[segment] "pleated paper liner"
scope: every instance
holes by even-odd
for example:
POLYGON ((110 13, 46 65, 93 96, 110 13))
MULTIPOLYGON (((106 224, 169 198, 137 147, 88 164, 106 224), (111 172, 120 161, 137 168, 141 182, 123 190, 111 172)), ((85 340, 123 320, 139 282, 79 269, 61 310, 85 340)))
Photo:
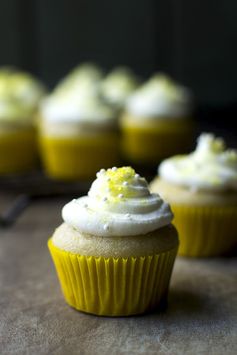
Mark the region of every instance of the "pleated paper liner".
POLYGON ((237 245, 237 206, 208 206, 204 207, 198 206, 194 207, 177 205, 171 205, 175 217, 173 223, 176 227, 179 233, 180 245, 178 254, 183 256, 198 257, 218 256, 228 252, 237 245))
POLYGON ((107 258, 102 257, 84 256, 75 254, 61 250, 53 245, 50 239, 48 245, 58 276, 66 302, 73 307, 81 311, 98 315, 111 316, 125 316, 139 314, 157 308, 167 297, 168 288, 173 266, 177 252, 177 247, 169 251, 154 255, 141 257, 115 258, 111 257, 107 258))
POLYGON ((37 150, 37 140, 35 131, 32 129, 28 129, 12 132, 8 132, 0 134, 0 174, 9 174, 13 173, 24 172, 30 170, 36 166, 38 157, 37 150))
POLYGON ((182 119, 178 123, 170 121, 167 125, 167 120, 157 120, 157 124, 150 125, 135 125, 125 120, 122 125, 123 131, 123 136, 122 145, 125 156, 137 163, 142 161, 146 163, 148 162, 157 164, 157 161, 176 154, 177 152, 184 153, 190 148, 194 129, 194 125, 191 119, 182 119))
POLYGON ((119 143, 117 134, 110 133, 89 136, 75 138, 73 137, 52 137, 42 136, 39 138, 39 142, 41 153, 41 157, 46 171, 49 176, 53 178, 66 179, 86 179, 94 177, 95 173, 102 167, 104 168, 113 166, 119 164, 119 143))

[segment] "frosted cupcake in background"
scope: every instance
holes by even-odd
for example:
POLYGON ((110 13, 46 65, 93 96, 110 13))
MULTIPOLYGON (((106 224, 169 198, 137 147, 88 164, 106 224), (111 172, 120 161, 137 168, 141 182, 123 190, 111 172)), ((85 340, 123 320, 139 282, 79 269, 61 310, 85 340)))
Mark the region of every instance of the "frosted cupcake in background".
POLYGON ((186 256, 211 256, 223 254, 231 251, 237 244, 237 150, 226 149, 224 141, 220 138, 216 138, 211 134, 203 134, 199 137, 196 150, 192 153, 188 155, 175 156, 163 161, 159 168, 159 176, 154 179, 150 186, 153 192, 159 192, 162 197, 169 202, 175 215, 174 224, 178 230, 180 238, 180 245, 179 254, 186 256))
POLYGON ((92 178, 101 165, 107 167, 118 163, 119 159, 119 141, 117 117, 116 112, 102 100, 96 87, 93 81, 85 80, 78 81, 76 85, 68 86, 63 90, 53 92, 41 105, 41 115, 39 124, 40 132, 40 144, 42 161, 44 165, 46 173, 51 177, 57 179, 88 179, 92 178))
POLYGON ((166 301, 170 278, 178 246, 177 232, 171 223, 173 216, 168 204, 163 201, 158 194, 151 194, 145 179, 141 177, 130 167, 114 168, 106 170, 101 168, 87 195, 71 201, 62 209, 63 224, 57 228, 48 244, 55 266, 65 299, 67 303, 78 310, 99 315, 116 316, 124 316, 141 313, 152 310, 162 305, 166 301))
POLYGON ((101 93, 106 102, 111 105, 115 108, 119 110, 119 111, 123 109, 128 99, 138 86, 139 82, 137 77, 135 75, 129 68, 123 67, 117 67, 110 72, 103 80, 101 86, 101 93))
POLYGON ((72 70, 62 79, 58 83, 54 90, 54 93, 59 94, 64 94, 67 92, 75 92, 79 87, 79 91, 82 86, 86 86, 91 90, 97 92, 99 91, 103 76, 103 72, 100 67, 92 63, 82 63, 72 70))
POLYGON ((34 168, 37 163, 37 142, 35 122, 39 104, 45 93, 45 89, 43 85, 30 74, 9 68, 2 68, 0 71, 0 174, 7 174, 25 172, 34 168))
POLYGON ((156 74, 143 85, 134 92, 128 100, 126 105, 125 112, 121 119, 121 126, 123 134, 123 148, 125 157, 130 160, 136 163, 157 163, 157 161, 176 153, 182 153, 187 150, 192 141, 194 125, 192 118, 192 97, 189 90, 171 80, 170 78, 162 74, 156 74))

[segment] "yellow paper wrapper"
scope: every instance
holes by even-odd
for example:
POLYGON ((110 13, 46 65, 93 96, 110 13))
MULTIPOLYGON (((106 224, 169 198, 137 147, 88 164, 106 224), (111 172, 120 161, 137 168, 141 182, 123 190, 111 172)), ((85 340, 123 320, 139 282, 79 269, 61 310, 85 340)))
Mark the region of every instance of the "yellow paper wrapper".
POLYGON ((97 136, 88 137, 68 138, 56 138, 44 136, 40 137, 41 156, 46 172, 50 177, 58 179, 85 179, 94 177, 95 173, 102 168, 106 168, 119 164, 119 147, 118 136, 115 134, 109 133, 111 134, 101 134, 97 136))
POLYGON ((185 256, 196 257, 218 256, 231 251, 237 244, 237 206, 226 206, 222 207, 218 206, 208 206, 204 207, 198 206, 194 207, 190 206, 180 206, 170 204, 175 217, 173 223, 176 227, 178 231, 180 240, 179 255, 185 256))
POLYGON ((156 308, 166 300, 169 283, 175 258, 177 253, 177 247, 171 250, 156 255, 140 257, 118 258, 109 258, 77 255, 61 250, 53 245, 50 239, 48 245, 58 276, 66 302, 73 307, 81 311, 98 315, 111 316, 125 316, 142 313, 156 308))
POLYGON ((185 153, 190 147, 194 130, 194 126, 193 121, 189 122, 189 120, 175 124, 166 120, 166 122, 159 122, 155 125, 150 125, 135 126, 134 124, 125 122, 122 124, 123 140, 122 144, 124 155, 128 157, 131 160, 137 163, 142 162, 156 163, 158 161, 178 153, 185 153))
POLYGON ((38 157, 37 152, 37 144, 36 133, 34 129, 27 130, 0 133, 0 174, 9 174, 13 173, 24 172, 30 170, 36 166, 38 157))

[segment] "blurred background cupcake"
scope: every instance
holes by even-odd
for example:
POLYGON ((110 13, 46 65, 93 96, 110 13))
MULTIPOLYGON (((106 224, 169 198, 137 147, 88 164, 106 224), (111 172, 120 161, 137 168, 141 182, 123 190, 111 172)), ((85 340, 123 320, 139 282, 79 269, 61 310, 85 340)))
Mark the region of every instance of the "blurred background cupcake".
POLYGON ((237 150, 227 149, 223 140, 211 134, 203 134, 199 137, 196 150, 192 153, 188 155, 178 155, 170 158, 161 163, 159 170, 159 176, 155 178, 151 184, 151 190, 158 193, 169 202, 174 213, 174 223, 179 232, 180 240, 179 254, 186 256, 196 257, 220 255, 232 251, 237 245, 237 150))
POLYGON ((37 163, 37 143, 35 122, 39 103, 45 93, 45 89, 41 83, 29 74, 12 68, 2 68, 0 71, 0 174, 8 174, 28 171, 34 168, 37 163))
POLYGON ((71 73, 69 77, 64 79, 49 97, 45 99, 41 106, 41 111, 39 123, 40 133, 40 144, 42 161, 46 172, 50 177, 58 179, 89 179, 93 177, 96 172, 101 166, 106 167, 119 163, 119 139, 117 123, 117 116, 115 110, 103 101, 100 95, 100 76, 99 71, 94 68, 82 66, 71 73))
POLYGON ((185 152, 189 148, 192 141, 194 125, 192 118, 192 97, 189 90, 171 80, 169 77, 163 74, 155 74, 127 100, 126 111, 121 120, 121 124, 123 135, 123 148, 125 157, 130 161, 137 163, 153 164, 160 160, 173 154, 185 152))
POLYGON ((132 71, 132 70, 126 67, 117 67, 110 72, 109 72, 102 82, 101 87, 101 92, 102 96, 106 102, 119 111, 123 110, 127 100, 130 96, 135 90, 139 84, 139 81, 136 75, 132 71))

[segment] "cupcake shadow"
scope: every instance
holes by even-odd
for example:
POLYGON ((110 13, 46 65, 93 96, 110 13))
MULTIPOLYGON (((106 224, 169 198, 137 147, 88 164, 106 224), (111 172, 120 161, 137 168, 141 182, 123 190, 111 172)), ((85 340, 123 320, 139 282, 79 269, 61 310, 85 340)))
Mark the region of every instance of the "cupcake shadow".
POLYGON ((169 294, 168 299, 164 299, 160 304, 158 308, 150 310, 143 314, 138 315, 135 317, 142 317, 146 316, 157 317, 163 317, 167 318, 172 317, 175 319, 177 315, 177 317, 182 317, 183 319, 191 317, 192 319, 196 315, 204 314, 207 308, 204 300, 201 296, 194 293, 182 290, 170 290, 169 294))
POLYGON ((168 301, 167 304, 167 308, 163 310, 170 314, 174 313, 176 314, 178 313, 183 315, 192 316, 199 314, 206 311, 206 308, 205 301, 204 297, 195 293, 191 291, 183 290, 171 289, 169 293, 168 301))

